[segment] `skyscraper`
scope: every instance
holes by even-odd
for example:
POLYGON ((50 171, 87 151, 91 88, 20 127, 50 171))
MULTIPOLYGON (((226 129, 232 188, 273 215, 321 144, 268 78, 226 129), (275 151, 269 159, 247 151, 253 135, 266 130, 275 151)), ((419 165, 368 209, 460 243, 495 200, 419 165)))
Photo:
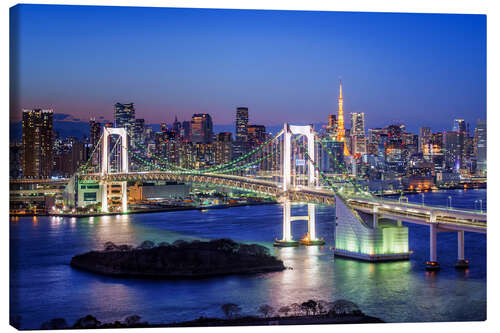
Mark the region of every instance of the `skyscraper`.
POLYGON ((248 140, 253 146, 259 145, 265 142, 266 138, 266 130, 265 126, 261 125, 250 125, 246 128, 248 128, 248 140))
POLYGON ((101 134, 101 123, 97 122, 96 122, 95 118, 91 118, 89 123, 90 137, 89 135, 90 140, 90 144, 91 144, 93 148, 99 141, 101 134))
POLYGON ((328 123, 326 131, 330 136, 335 137, 336 137, 337 133, 337 119, 336 115, 332 114, 331 114, 329 115, 328 116, 328 123))
POLYGON ((209 114, 193 114, 191 122, 191 141, 195 143, 211 143, 213 139, 213 125, 212 120, 209 114))
POLYGON ((478 120, 477 123, 477 168, 480 173, 484 174, 487 169, 487 140, 486 142, 487 135, 487 131, 486 120, 478 120))
POLYGON ((133 129, 133 138, 132 142, 137 142, 141 144, 144 144, 145 135, 145 123, 144 119, 135 119, 135 123, 133 129))
POLYGON ((22 131, 23 170, 23 178, 50 178, 53 165, 53 109, 47 110, 35 109, 33 110, 23 110, 22 131))
POLYGON ((337 129, 337 141, 344 142, 344 155, 346 156, 350 156, 350 154, 347 148, 345 137, 344 119, 343 112, 343 105, 342 88, 342 84, 340 80, 340 85, 338 103, 338 108, 337 129))
POLYGON ((466 124, 464 120, 465 119, 456 119, 454 120, 453 131, 456 132, 466 132, 466 124))
POLYGON ((247 141, 248 137, 248 121, 249 117, 248 112, 248 108, 246 107, 238 107, 236 113, 236 141, 240 141, 243 142, 247 141))
POLYGON ((216 135, 216 143, 215 160, 215 164, 218 165, 224 164, 230 162, 232 159, 232 134, 228 132, 221 132, 216 135))
POLYGON ((423 149, 424 146, 429 144, 431 139, 431 128, 429 127, 422 127, 419 129, 418 144, 418 151, 421 152, 422 152, 424 148, 423 149))
POLYGON ((351 113, 351 136, 355 136, 364 137, 365 135, 365 117, 364 113, 351 113))
POLYGON ((127 132, 131 137, 135 124, 135 110, 134 103, 124 104, 116 103, 114 107, 114 115, 115 119, 114 122, 114 126, 118 128, 127 128, 127 132))

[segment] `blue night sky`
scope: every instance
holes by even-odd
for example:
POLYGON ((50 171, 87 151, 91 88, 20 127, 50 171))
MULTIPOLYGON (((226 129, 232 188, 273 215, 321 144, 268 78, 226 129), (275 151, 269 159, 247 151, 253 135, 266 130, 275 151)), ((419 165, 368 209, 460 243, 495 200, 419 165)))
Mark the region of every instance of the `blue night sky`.
POLYGON ((367 127, 381 127, 393 123, 405 123, 412 132, 421 126, 431 126, 433 130, 450 130, 453 118, 464 118, 474 126, 477 119, 486 117, 486 15, 390 14, 366 13, 230 10, 37 5, 19 5, 11 9, 12 57, 11 120, 19 120, 21 108, 54 108, 56 113, 70 114, 74 118, 86 121, 93 115, 112 119, 114 102, 136 102, 136 116, 152 123, 172 122, 176 114, 180 120, 188 120, 194 112, 210 112, 215 124, 232 124, 237 106, 249 106, 250 122, 255 124, 274 125, 285 122, 300 123, 327 122, 327 114, 337 112, 338 79, 342 77, 347 128, 350 127, 349 112, 365 112, 367 127))

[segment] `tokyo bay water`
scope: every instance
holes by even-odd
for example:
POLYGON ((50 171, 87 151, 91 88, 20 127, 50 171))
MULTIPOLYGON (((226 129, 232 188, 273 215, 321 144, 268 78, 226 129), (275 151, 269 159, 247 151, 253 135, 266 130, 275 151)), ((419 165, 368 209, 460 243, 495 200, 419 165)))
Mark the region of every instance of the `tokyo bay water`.
MULTIPOLYGON (((409 261, 375 264, 334 257, 329 247, 334 246, 334 207, 317 206, 317 235, 325 238, 326 245, 322 247, 272 248, 273 239, 281 236, 282 209, 280 205, 262 205, 200 211, 186 211, 86 218, 26 217, 10 221, 11 316, 20 316, 21 329, 36 329, 45 321, 56 317, 63 318, 71 325, 79 318, 89 314, 96 316, 101 322, 111 322, 135 313, 151 323, 163 323, 195 319, 201 316, 222 317, 220 305, 230 302, 241 305, 243 313, 255 314, 258 306, 267 303, 275 308, 310 299, 322 299, 328 301, 347 299, 356 302, 363 312, 390 322, 447 321, 486 320, 486 235, 465 233, 465 257, 470 260, 470 268, 465 271, 455 270, 454 265, 457 255, 457 233, 438 233, 438 259, 441 265, 441 272, 431 273, 425 271, 425 263, 429 254, 429 231, 427 227, 409 224, 409 246, 413 253, 409 261), (72 255, 101 248, 106 241, 122 244, 138 245, 145 240, 173 242, 178 239, 212 239, 230 238, 236 241, 265 245, 291 269, 280 272, 255 275, 242 275, 193 280, 151 280, 105 277, 73 269, 69 265, 72 255)), ((450 205, 459 208, 486 208, 486 190, 452 190, 424 193, 424 203, 445 206, 450 205)), ((293 238, 301 238, 306 232, 306 222, 293 222, 293 238)), ((294 205, 294 214, 307 213, 307 205, 294 205)), ((408 195, 410 202, 422 203, 422 195, 408 195)))

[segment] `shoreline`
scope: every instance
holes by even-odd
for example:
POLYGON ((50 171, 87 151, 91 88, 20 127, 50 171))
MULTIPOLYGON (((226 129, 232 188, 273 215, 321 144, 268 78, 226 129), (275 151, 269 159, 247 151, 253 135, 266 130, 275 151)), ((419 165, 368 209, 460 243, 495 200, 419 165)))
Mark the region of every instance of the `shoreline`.
POLYGON ((255 202, 251 203, 229 204, 227 206, 213 207, 177 206, 161 208, 153 209, 146 209, 132 210, 125 213, 119 212, 101 213, 97 212, 90 214, 66 213, 54 213, 32 214, 9 214, 10 217, 23 217, 44 216, 67 217, 73 217, 77 218, 90 217, 109 216, 138 214, 157 213, 163 212, 182 211, 199 210, 226 209, 235 207, 252 206, 265 205, 269 205, 278 204, 278 202, 255 202))

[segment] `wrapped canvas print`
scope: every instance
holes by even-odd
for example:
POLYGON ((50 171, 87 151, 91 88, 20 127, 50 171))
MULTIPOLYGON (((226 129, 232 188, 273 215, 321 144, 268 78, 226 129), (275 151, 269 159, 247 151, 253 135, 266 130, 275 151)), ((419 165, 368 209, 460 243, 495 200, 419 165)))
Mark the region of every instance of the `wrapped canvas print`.
POLYGON ((209 326, 291 325, 423 322, 486 321, 486 252, 487 214, 486 185, 486 15, 127 7, 22 4, 10 8, 10 324, 20 330, 209 326))

